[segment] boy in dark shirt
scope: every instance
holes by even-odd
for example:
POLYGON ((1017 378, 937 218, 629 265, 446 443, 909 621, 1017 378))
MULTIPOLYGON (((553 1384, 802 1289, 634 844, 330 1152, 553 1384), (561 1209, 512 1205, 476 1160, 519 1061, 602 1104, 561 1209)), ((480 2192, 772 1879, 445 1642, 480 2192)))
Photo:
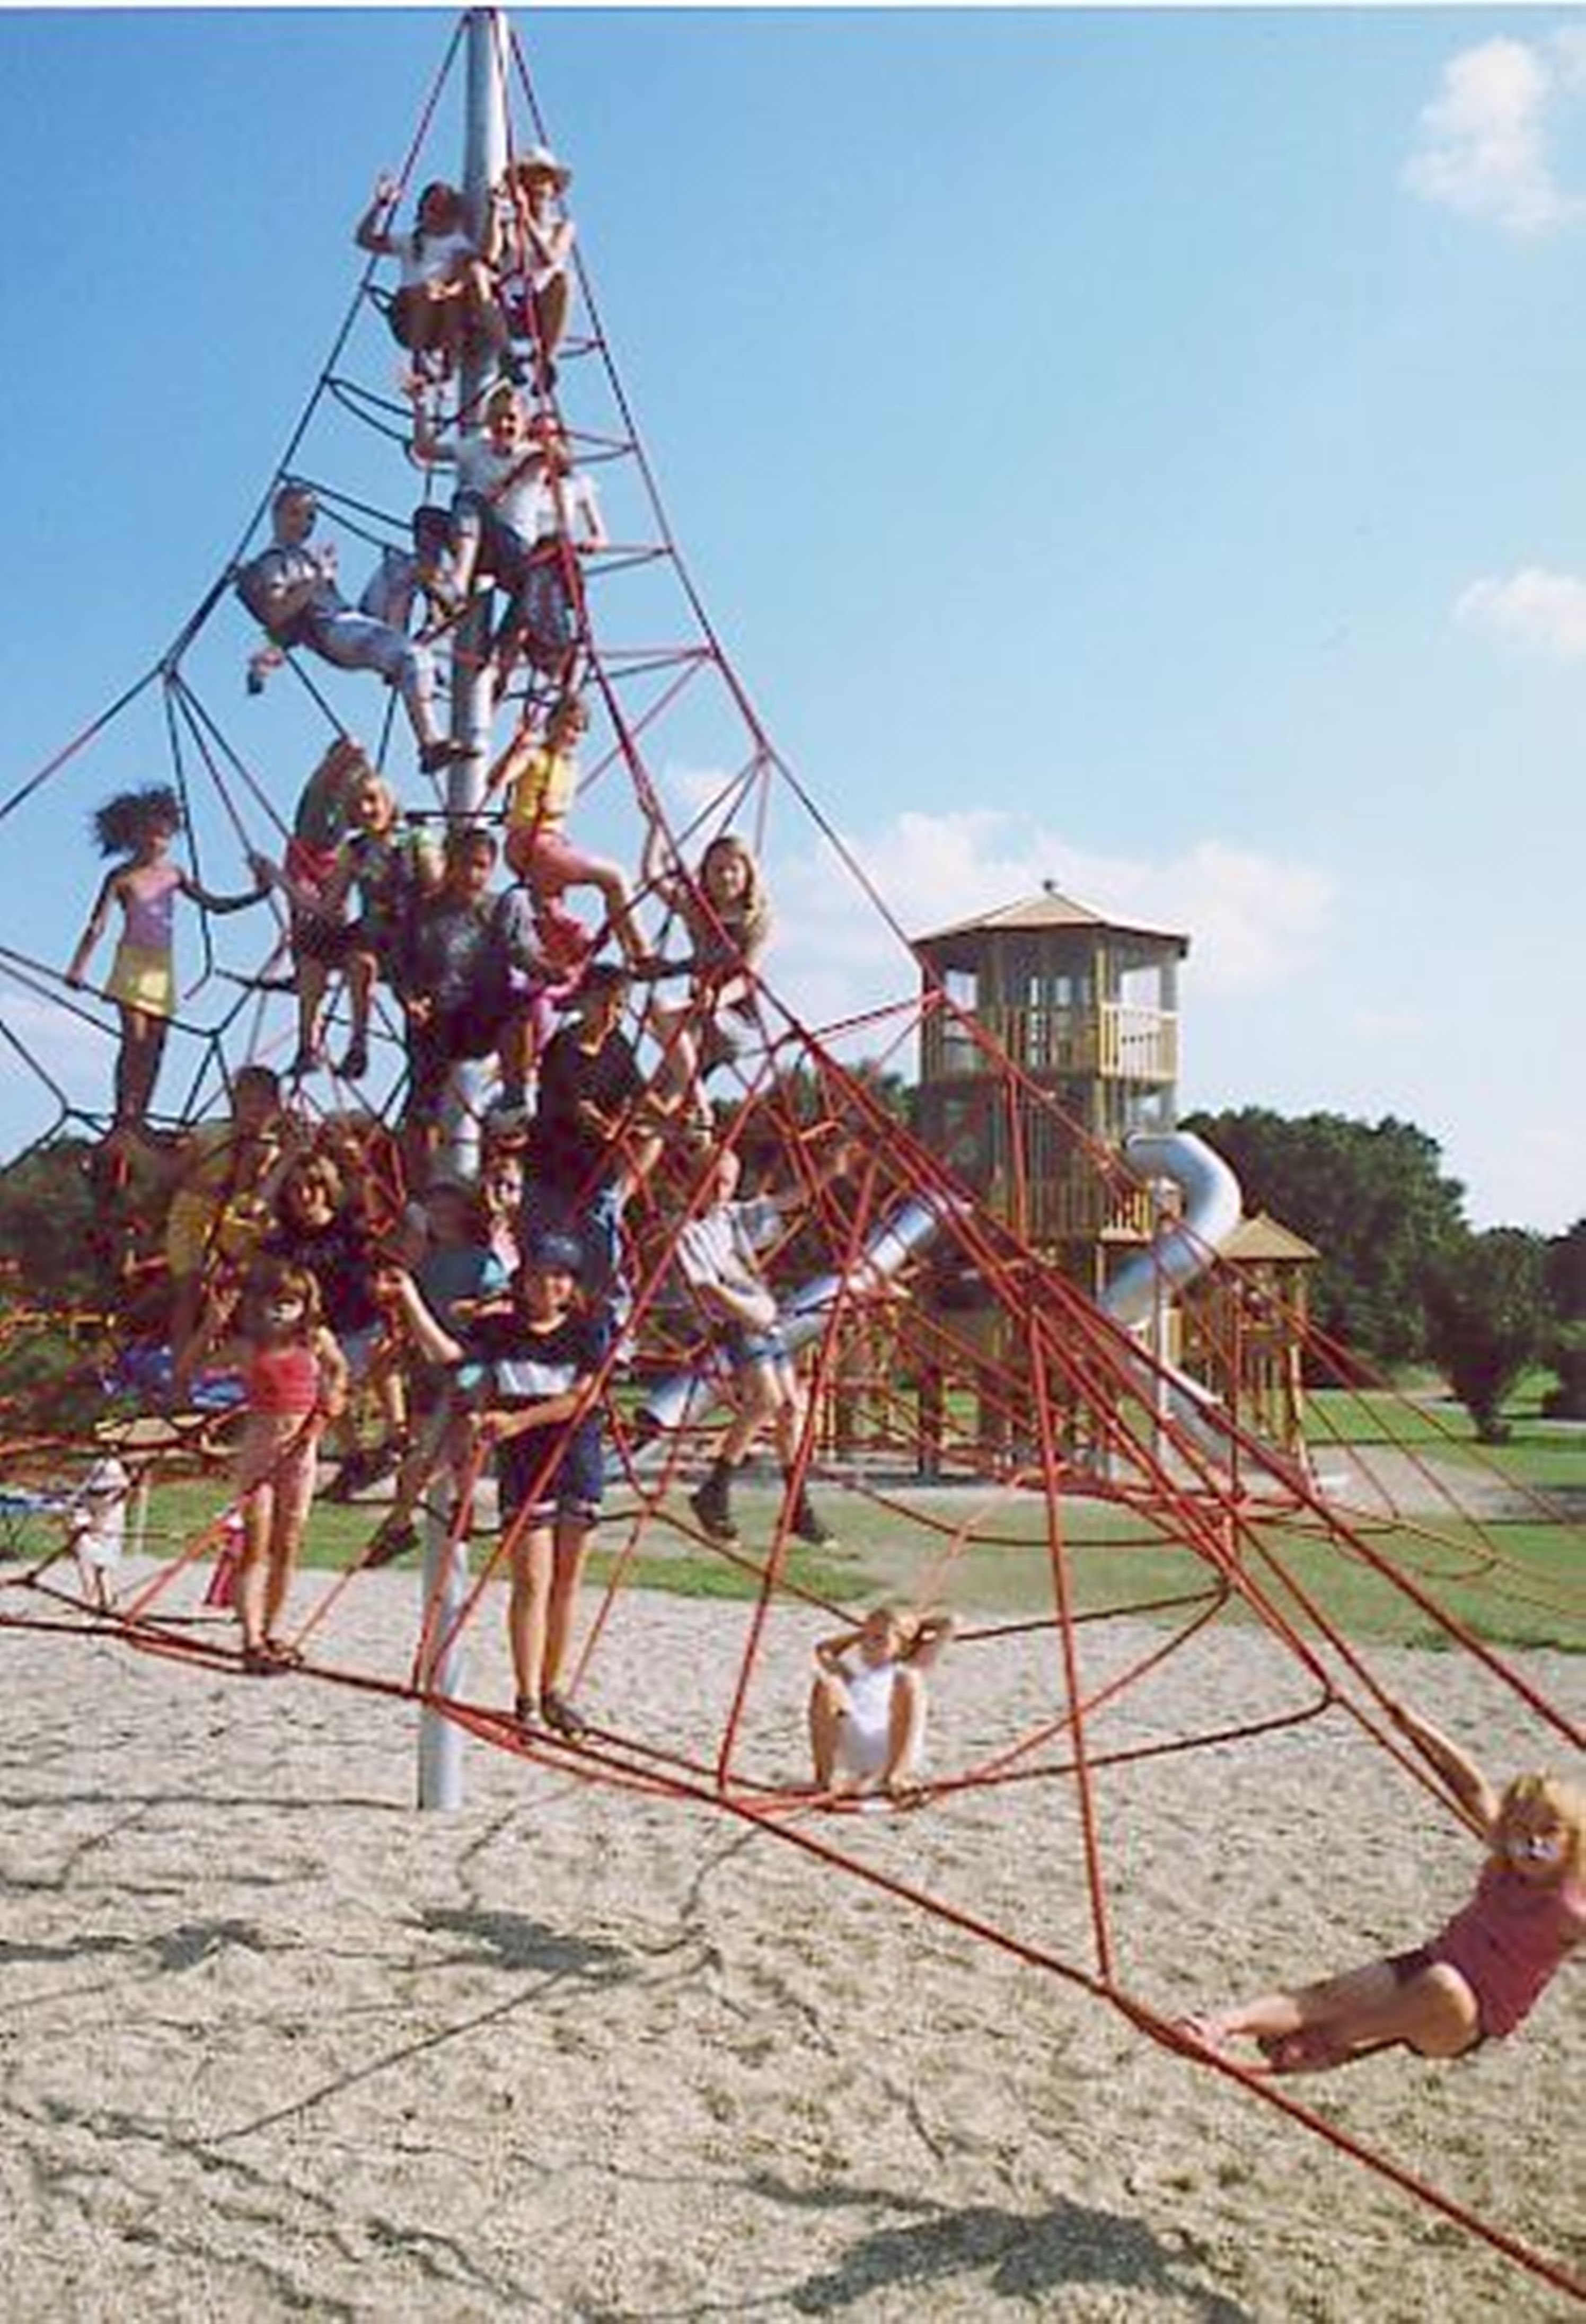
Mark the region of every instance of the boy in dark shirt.
POLYGON ((627 973, 613 964, 595 963, 586 970, 574 1004, 574 1020, 553 1036, 539 1061, 537 1110, 529 1137, 523 1219, 526 1233, 547 1231, 573 1235, 581 1248, 584 1290, 592 1302, 609 1305, 617 1294, 619 1228, 624 1194, 652 1167, 659 1148, 654 1117, 675 1104, 648 1091, 632 1044, 620 1027, 630 990, 627 973))
POLYGON ((515 1719, 527 1734, 550 1730, 572 1738, 585 1731, 585 1722, 558 1685, 566 1667, 588 1537, 598 1517, 604 1477, 599 1414, 589 1396, 603 1360, 599 1337, 577 1304, 579 1245, 566 1235, 541 1233, 530 1240, 507 1303, 484 1309, 456 1334, 442 1328, 407 1275, 395 1271, 386 1280, 392 1299, 426 1360, 456 1367, 458 1388, 471 1408, 466 1425, 474 1447, 496 1450, 502 1524, 510 1547, 512 1582, 508 1623, 515 1680, 515 1719))

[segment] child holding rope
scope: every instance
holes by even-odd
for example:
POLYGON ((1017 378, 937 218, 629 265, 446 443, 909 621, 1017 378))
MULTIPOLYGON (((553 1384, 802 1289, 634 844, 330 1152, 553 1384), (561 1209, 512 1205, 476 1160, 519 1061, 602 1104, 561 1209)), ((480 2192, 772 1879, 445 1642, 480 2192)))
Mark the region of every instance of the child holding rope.
POLYGON ((557 700, 540 733, 536 728, 532 708, 526 705, 520 725, 486 778, 486 800, 503 788, 507 791, 505 855, 508 864, 533 898, 537 929, 551 955, 570 973, 583 965, 595 947, 595 938, 562 903, 567 889, 589 887, 600 893, 611 927, 633 967, 646 966, 650 957, 632 917, 632 900, 624 873, 616 863, 582 853, 570 841, 566 829, 579 782, 577 751, 590 722, 581 697, 568 694, 557 700))
POLYGON ((688 1000, 680 1006, 652 1006, 651 1021, 662 1052, 660 1085, 692 1097, 696 1111, 707 1114, 703 1085, 714 1071, 746 1054, 761 1038, 754 1004, 755 972, 771 936, 770 908, 760 866, 748 844, 735 834, 720 834, 706 845, 695 875, 666 869, 667 842, 659 818, 651 818, 641 878, 661 902, 681 917, 692 951, 678 966, 692 978, 688 1000))
POLYGON ((925 1673, 938 1662, 951 1640, 954 1623, 948 1613, 934 1613, 913 1618, 890 1603, 872 1609, 859 1628, 822 1640, 814 1648, 816 1671, 807 1710, 816 1786, 822 1794, 838 1794, 850 1788, 904 1801, 912 1795, 926 1726, 927 1702, 925 1673))
POLYGON ((236 1480, 244 1523, 244 1537, 235 1588, 244 1671, 254 1676, 278 1675, 297 1665, 301 1657, 280 1637, 280 1627, 311 1507, 320 1430, 344 1408, 348 1369, 334 1338, 321 1323, 318 1288, 308 1270, 279 1259, 261 1259, 251 1268, 236 1303, 235 1329, 226 1333, 229 1317, 218 1309, 191 1343, 177 1370, 184 1383, 202 1360, 244 1369, 248 1417, 239 1453, 236 1480))
POLYGON ((88 964, 105 932, 113 906, 123 913, 123 927, 106 990, 120 1011, 121 1040, 115 1068, 113 1136, 141 1132, 147 1118, 176 1001, 174 963, 174 904, 179 894, 215 915, 234 913, 257 902, 264 891, 262 884, 236 897, 215 895, 171 860, 171 850, 184 824, 181 807, 174 789, 160 785, 116 794, 97 810, 91 824, 102 854, 124 859, 106 874, 65 977, 75 990, 86 985, 88 964))
POLYGON ((602 1361, 600 1337, 578 1307, 579 1244, 564 1234, 542 1231, 531 1237, 508 1305, 485 1308, 454 1333, 440 1326, 407 1274, 392 1270, 384 1287, 426 1359, 460 1368, 457 1384, 471 1406, 457 1451, 497 1454, 501 1517, 510 1548, 512 1582, 508 1622, 516 1686, 514 1717, 525 1734, 582 1735, 586 1723, 562 1688, 589 1534, 597 1521, 604 1479, 600 1418, 588 1398, 602 1361))
POLYGON ((1276 2076, 1327 2070, 1399 2043, 1426 2059, 1453 2059, 1516 2031, 1568 1954, 1586 1939, 1586 1801, 1577 1790, 1545 1773, 1518 1775, 1498 1794, 1480 1769, 1436 1728, 1403 1705, 1390 1707, 1395 1721, 1446 1786, 1461 1816, 1483 1840, 1488 1853, 1472 1899, 1428 1942, 1314 1985, 1269 1992, 1242 2005, 1184 2021, 1185 2034, 1215 2055, 1231 2055, 1236 2041, 1251 2040, 1265 2061, 1248 2070, 1276 2076))

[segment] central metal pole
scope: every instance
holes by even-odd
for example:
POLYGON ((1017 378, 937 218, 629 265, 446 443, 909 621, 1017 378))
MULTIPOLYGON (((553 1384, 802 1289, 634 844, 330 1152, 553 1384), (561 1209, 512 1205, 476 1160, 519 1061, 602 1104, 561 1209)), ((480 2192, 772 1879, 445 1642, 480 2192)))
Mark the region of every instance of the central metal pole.
MULTIPOLYGON (((507 50, 504 11, 475 8, 466 18, 466 112, 463 186, 475 246, 484 248, 494 189, 503 175, 507 159, 505 63, 507 50)), ((451 665, 451 733, 465 750, 447 772, 447 835, 476 816, 482 805, 493 712, 493 678, 489 666, 491 606, 485 592, 456 630, 451 665)), ((439 1648, 423 1666, 423 1683, 440 1696, 454 1697, 462 1692, 466 1659, 457 1627, 469 1586, 466 1541, 451 1544, 449 1517, 436 1509, 426 1517, 423 1574, 424 1607, 436 1609, 429 1630, 439 1648)), ((425 1706, 420 1714, 418 1775, 418 1803, 422 1810, 456 1810, 463 1804, 463 1734, 458 1725, 439 1711, 425 1706)), ((441 1167, 449 1175, 472 1179, 478 1168, 477 1089, 466 1067, 454 1076, 448 1136, 441 1167)), ((493 358, 483 338, 475 334, 463 357, 460 391, 466 433, 477 432, 493 358)))

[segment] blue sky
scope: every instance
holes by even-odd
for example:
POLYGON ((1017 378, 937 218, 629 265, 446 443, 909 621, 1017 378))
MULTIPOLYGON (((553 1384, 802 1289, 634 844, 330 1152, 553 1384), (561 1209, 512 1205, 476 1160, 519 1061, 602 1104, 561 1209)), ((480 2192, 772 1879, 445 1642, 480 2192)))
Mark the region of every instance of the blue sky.
MULTIPOLYGON (((1564 12, 547 13, 515 19, 556 143, 576 169, 573 203, 604 321, 678 539, 769 733, 908 927, 918 931, 1055 880, 1100 908, 1188 931, 1183 1102, 1397 1113, 1436 1137, 1477 1220, 1559 1229, 1586 1207, 1581 733, 1586 720, 1586 32, 1564 12)), ((356 279, 349 233, 378 168, 398 161, 455 20, 443 11, 0 15, 0 177, 16 229, 0 252, 11 353, 0 466, 11 558, 3 794, 160 652, 235 543, 324 356, 356 279)), ((5 824, 3 942, 64 961, 97 877, 82 816, 106 790, 165 771, 153 704, 5 824)), ((908 972, 798 816, 774 828, 779 937, 771 973, 813 1015, 908 989, 908 972)), ((244 619, 227 608, 207 635, 196 681, 278 804, 290 805, 309 747, 286 696, 244 702, 244 619)), ((83 1092, 103 1084, 109 1049, 14 993, 5 1010, 83 1092)), ((731 754, 687 720, 657 742, 658 770, 681 799, 731 754)), ((385 503, 408 493, 394 453, 331 436, 323 456, 385 503)), ((42 1126, 51 1108, 7 1067, 0 1148, 42 1126)), ((595 815, 604 840, 632 855, 638 833, 613 797, 595 815)), ((203 836, 214 884, 237 884, 234 844, 219 826, 203 836)), ((372 385, 389 391, 393 351, 373 332, 357 347, 372 385)), ((603 479, 618 530, 641 521, 628 479, 603 479)), ((429 160, 451 169, 457 115, 448 95, 429 160)), ((337 702, 377 715, 366 680, 337 702)))

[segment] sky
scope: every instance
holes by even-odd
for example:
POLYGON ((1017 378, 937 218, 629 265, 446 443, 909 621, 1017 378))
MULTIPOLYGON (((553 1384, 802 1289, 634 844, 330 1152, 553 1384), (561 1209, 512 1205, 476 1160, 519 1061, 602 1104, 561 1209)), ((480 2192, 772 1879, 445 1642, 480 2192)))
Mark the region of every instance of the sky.
MULTIPOLYGON (((1568 11, 521 12, 513 18, 553 141, 576 170, 572 202, 606 335, 690 573, 758 716, 826 822, 913 934, 1034 890, 1044 877, 1102 911, 1187 933, 1180 1103, 1411 1119, 1437 1140, 1474 1222, 1560 1231, 1586 1208, 1581 731, 1586 723, 1586 27, 1568 11)), ((10 361, 0 466, 9 545, 2 798, 158 659, 242 539, 357 282, 350 232, 379 169, 399 163, 456 20, 447 12, 0 13, 0 180, 16 228, 0 248, 10 361)), ((98 879, 85 816, 108 790, 167 773, 158 691, 0 823, 0 942, 36 961, 64 962, 98 879)), ((911 970, 812 825, 792 814, 776 823, 774 983, 813 1019, 908 992, 911 970)), ((246 617, 224 603, 194 652, 195 682, 278 808, 306 772, 309 732, 287 694, 243 697, 246 617)), ((108 1040, 13 983, 0 1016, 77 1096, 104 1089, 108 1040)), ((336 414, 312 466, 386 508, 412 497, 398 453, 336 414)), ((723 721, 657 729, 656 770, 674 802, 689 802, 735 763, 723 721)), ((0 1065, 0 1152, 44 1128, 53 1102, 14 1055, 0 1065)), ((217 811, 199 836, 212 885, 241 886, 240 844, 217 811)), ((630 463, 601 477, 619 538, 646 520, 630 463)), ((637 827, 611 789, 589 811, 600 843, 636 856, 637 827)), ((348 355, 388 395, 395 351, 369 317, 348 355)), ((453 83, 421 174, 455 174, 459 124, 453 83)), ((564 366, 574 424, 603 426, 584 367, 564 366)), ((336 698, 378 717, 368 679, 336 698)))

